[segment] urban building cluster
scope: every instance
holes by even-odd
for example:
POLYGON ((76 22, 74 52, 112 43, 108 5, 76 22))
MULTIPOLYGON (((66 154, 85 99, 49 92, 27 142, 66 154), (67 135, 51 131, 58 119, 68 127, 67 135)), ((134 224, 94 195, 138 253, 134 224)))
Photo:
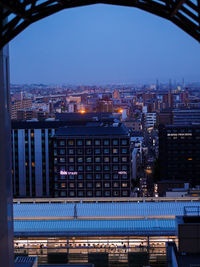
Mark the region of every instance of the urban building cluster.
POLYGON ((16 198, 31 197, 87 197, 174 196, 199 195, 200 155, 200 98, 199 87, 194 84, 187 87, 183 85, 157 85, 144 86, 82 86, 78 87, 68 86, 53 87, 42 85, 13 85, 11 90, 12 134, 12 159, 13 193, 16 198))

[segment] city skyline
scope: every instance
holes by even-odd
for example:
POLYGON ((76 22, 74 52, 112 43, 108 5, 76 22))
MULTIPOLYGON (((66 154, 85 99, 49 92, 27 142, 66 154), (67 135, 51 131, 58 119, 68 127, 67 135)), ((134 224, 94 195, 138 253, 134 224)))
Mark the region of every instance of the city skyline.
POLYGON ((190 81, 194 82, 198 81, 199 77, 200 61, 199 44, 189 36, 172 23, 143 11, 133 8, 102 5, 95 5, 91 6, 67 10, 58 13, 32 25, 12 41, 10 47, 11 83, 33 83, 38 82, 63 84, 61 83, 82 84, 133 83, 155 83, 156 79, 162 80, 167 82, 169 79, 181 81, 184 78, 186 82, 190 81), (65 29, 66 24, 71 26, 65 29))

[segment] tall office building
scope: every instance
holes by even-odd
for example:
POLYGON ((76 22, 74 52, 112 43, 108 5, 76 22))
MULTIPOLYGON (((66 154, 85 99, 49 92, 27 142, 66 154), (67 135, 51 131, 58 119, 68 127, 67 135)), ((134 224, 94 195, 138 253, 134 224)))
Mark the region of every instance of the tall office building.
POLYGON ((187 110, 182 109, 172 110, 173 116, 173 124, 179 126, 185 125, 198 124, 196 123, 200 124, 200 109, 190 109, 192 110, 185 109, 187 110))
POLYGON ((14 197, 47 197, 51 196, 51 167, 50 156, 49 158, 50 137, 55 131, 56 126, 59 127, 53 122, 12 122, 12 164, 13 186, 13 193, 14 197))
POLYGON ((181 180, 190 182, 194 185, 200 184, 199 180, 200 174, 200 126, 161 126, 159 129, 159 158, 161 175, 161 179, 181 180))
POLYGON ((69 127, 63 128, 58 130, 53 138, 54 172, 54 197, 125 197, 130 196, 130 159, 129 136, 126 128, 121 124, 110 126, 103 126, 69 127))

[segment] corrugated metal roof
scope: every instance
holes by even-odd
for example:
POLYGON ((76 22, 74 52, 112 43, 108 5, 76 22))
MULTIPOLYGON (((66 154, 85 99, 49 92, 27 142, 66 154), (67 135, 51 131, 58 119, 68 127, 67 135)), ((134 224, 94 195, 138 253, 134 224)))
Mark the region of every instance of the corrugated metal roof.
MULTIPOLYGON (((200 202, 167 202, 131 203, 80 203, 76 204, 77 210, 77 214, 78 218, 83 217, 97 218, 104 217, 127 217, 131 216, 136 217, 161 216, 172 216, 183 215, 185 205, 186 206, 200 206, 200 202)), ((43 217, 74 217, 74 203, 41 203, 39 204, 14 204, 14 218, 43 217)))
POLYGON ((68 233, 76 232, 77 233, 86 232, 90 235, 90 232, 109 232, 107 233, 114 232, 135 232, 135 231, 139 232, 148 231, 148 232, 157 231, 161 232, 164 231, 175 231, 175 220, 171 219, 150 219, 146 220, 144 219, 132 220, 128 219, 124 220, 118 220, 114 219, 110 220, 104 219, 106 220, 45 220, 20 220, 14 221, 14 232, 24 233, 28 233, 30 234, 34 232, 38 233, 38 232, 42 233, 49 232, 55 233, 59 232, 68 233))

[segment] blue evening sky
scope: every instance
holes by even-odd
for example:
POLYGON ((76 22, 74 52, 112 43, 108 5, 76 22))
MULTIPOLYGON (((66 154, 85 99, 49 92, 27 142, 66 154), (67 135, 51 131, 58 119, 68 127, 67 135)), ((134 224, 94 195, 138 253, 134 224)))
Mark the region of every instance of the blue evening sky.
POLYGON ((60 84, 64 83, 79 84, 133 83, 155 83, 156 79, 165 82, 170 79, 180 81, 184 78, 186 82, 193 81, 200 81, 200 44, 195 40, 175 25, 168 21, 156 16, 135 8, 123 7, 99 4, 90 6, 64 10, 40 21, 30 26, 10 43, 11 83, 53 83, 60 84))

